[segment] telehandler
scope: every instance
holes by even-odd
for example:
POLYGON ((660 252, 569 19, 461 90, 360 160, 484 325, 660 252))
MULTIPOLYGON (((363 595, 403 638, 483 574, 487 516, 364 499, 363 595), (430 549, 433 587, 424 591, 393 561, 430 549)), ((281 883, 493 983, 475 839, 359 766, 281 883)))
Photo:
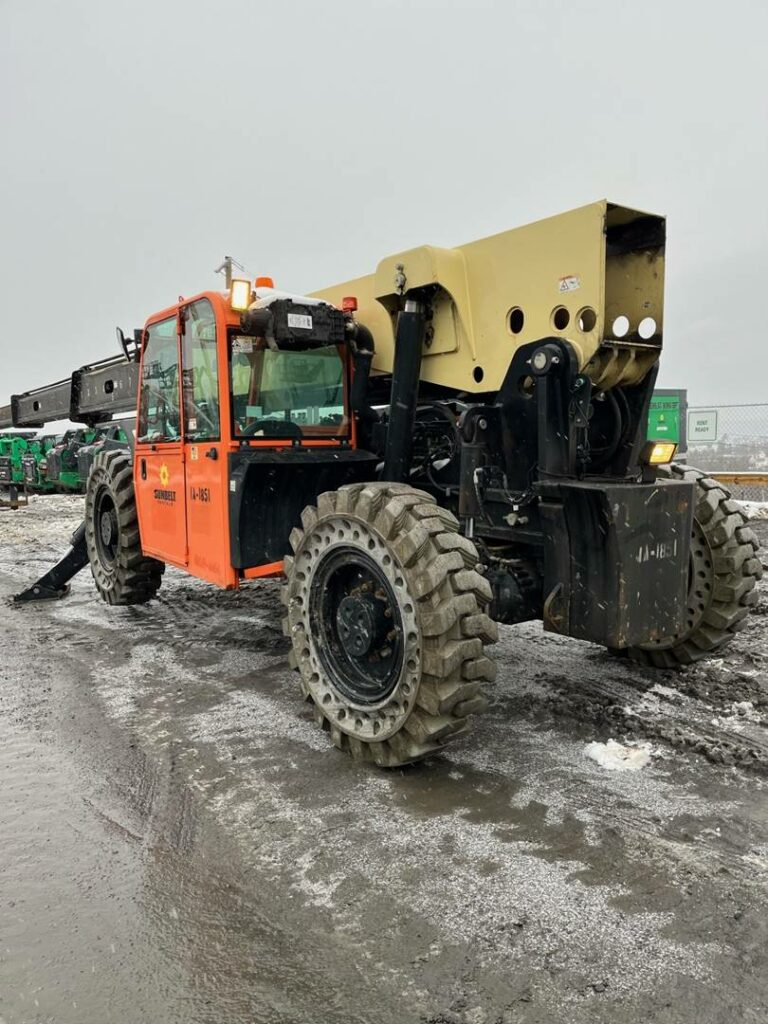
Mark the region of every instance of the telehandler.
POLYGON ((19 483, 23 483, 25 479, 22 464, 23 459, 29 447, 31 438, 23 434, 0 435, 0 486, 19 483))
MULTIPOLYGON (((63 595, 67 580, 88 562, 103 600, 116 605, 144 603, 156 595, 167 563, 227 589, 249 580, 284 575, 285 628, 302 692, 336 747, 382 766, 398 766, 430 755, 465 730, 496 670, 488 649, 497 638, 497 624, 542 619, 545 630, 587 640, 656 667, 685 665, 723 647, 756 603, 757 542, 740 508, 719 485, 694 469, 673 463, 674 444, 646 442, 647 417, 663 340, 664 219, 603 201, 454 249, 423 246, 381 260, 374 274, 302 297, 275 290, 270 279, 234 280, 228 293, 204 292, 151 315, 131 346, 119 332, 125 355, 89 393, 85 373, 77 393, 115 397, 124 378, 138 379, 136 443, 106 441, 93 460, 86 491, 86 517, 64 559, 18 599, 63 595)), ((34 408, 43 416, 44 395, 13 398, 16 411, 34 408)))

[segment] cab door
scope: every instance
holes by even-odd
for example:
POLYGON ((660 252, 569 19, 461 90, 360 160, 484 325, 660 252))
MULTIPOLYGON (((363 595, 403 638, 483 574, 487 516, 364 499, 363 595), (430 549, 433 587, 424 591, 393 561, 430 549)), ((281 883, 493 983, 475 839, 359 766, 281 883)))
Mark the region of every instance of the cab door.
POLYGON ((186 491, 186 522, 188 549, 188 570, 196 576, 223 587, 236 586, 236 575, 232 567, 229 545, 227 453, 222 441, 220 376, 226 380, 226 373, 219 374, 219 349, 225 352, 226 327, 217 323, 216 314, 210 299, 203 297, 181 307, 182 400, 186 491))
POLYGON ((175 314, 148 326, 146 341, 142 354, 139 409, 136 444, 134 451, 134 481, 142 547, 143 552, 180 567, 187 566, 187 545, 184 455, 181 430, 179 317, 175 314))

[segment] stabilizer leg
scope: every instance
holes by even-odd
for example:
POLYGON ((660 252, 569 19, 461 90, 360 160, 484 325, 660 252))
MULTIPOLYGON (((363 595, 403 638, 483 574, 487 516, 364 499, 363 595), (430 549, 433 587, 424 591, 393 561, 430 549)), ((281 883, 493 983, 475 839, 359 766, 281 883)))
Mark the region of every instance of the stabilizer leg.
POLYGON ((89 561, 85 538, 85 522, 77 528, 71 539, 71 548, 57 564, 29 588, 14 596, 13 600, 18 603, 63 598, 68 594, 70 589, 68 583, 89 561))

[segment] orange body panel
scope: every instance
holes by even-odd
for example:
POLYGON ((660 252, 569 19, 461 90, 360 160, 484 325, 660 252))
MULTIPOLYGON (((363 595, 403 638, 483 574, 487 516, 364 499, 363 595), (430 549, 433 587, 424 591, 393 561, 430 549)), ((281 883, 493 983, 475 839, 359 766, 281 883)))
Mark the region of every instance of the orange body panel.
POLYGON ((284 571, 284 564, 281 560, 280 562, 271 563, 256 567, 243 570, 243 578, 248 579, 274 577, 282 575, 284 571))
POLYGON ((154 445, 137 445, 134 451, 134 482, 143 552, 183 568, 187 563, 186 512, 184 498, 184 451, 180 442, 154 445))
MULTIPOLYGON (((232 566, 230 538, 228 454, 243 447, 279 449, 292 447, 291 439, 233 439, 228 346, 228 329, 239 327, 239 313, 230 310, 227 293, 205 292, 158 312, 146 321, 145 329, 175 316, 179 322, 179 309, 201 299, 209 300, 215 313, 220 421, 220 440, 189 442, 183 434, 184 424, 181 416, 182 441, 136 443, 134 451, 134 475, 142 548, 143 552, 187 571, 194 576, 226 588, 236 588, 241 580, 280 575, 283 569, 283 561, 237 570, 232 566)), ((340 447, 341 441, 329 438, 307 438, 302 446, 319 448, 340 447)), ((349 442, 353 448, 356 442, 354 417, 351 417, 349 442)), ((181 335, 177 332, 177 358, 181 367, 181 335)), ((142 350, 140 380, 144 370, 144 354, 142 350)), ((183 399, 180 393, 179 408, 183 410, 183 399)), ((141 405, 141 383, 137 419, 141 405)))

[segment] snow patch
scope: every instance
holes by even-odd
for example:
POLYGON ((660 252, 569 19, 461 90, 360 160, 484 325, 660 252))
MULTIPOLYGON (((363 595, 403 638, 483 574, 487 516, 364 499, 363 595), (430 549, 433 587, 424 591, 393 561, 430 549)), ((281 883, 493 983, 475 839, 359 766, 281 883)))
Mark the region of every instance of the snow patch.
POLYGON ((594 742, 587 744, 584 754, 609 771, 637 771, 650 764, 652 753, 650 743, 631 744, 623 745, 610 738, 606 743, 594 742))
POLYGON ((730 715, 716 716, 711 720, 714 727, 730 729, 735 732, 742 732, 746 723, 762 724, 762 718, 751 701, 746 700, 732 703, 730 715))
POLYGON ((768 502, 740 501, 739 503, 747 515, 748 519, 768 519, 768 502))

